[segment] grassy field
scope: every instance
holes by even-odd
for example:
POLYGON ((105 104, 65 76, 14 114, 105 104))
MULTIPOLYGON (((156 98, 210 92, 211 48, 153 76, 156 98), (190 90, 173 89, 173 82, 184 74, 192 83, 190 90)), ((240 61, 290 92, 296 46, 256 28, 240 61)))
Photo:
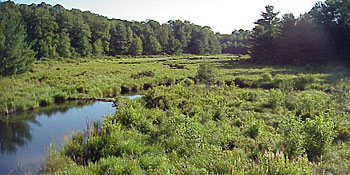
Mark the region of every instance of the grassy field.
POLYGON ((195 78, 197 70, 200 64, 210 64, 216 68, 215 79, 216 84, 238 85, 239 87, 268 88, 278 88, 292 82, 294 87, 302 90, 310 88, 323 90, 329 87, 329 83, 335 82, 341 78, 343 70, 335 70, 332 68, 313 69, 309 67, 270 67, 247 64, 242 64, 239 60, 245 60, 247 56, 226 55, 200 56, 187 55, 175 57, 139 58, 79 59, 75 60, 71 59, 65 60, 44 60, 35 62, 32 70, 26 74, 10 77, 0 77, 0 113, 3 113, 33 109, 55 103, 63 102, 70 97, 115 97, 123 93, 146 90, 154 86, 176 84, 188 78, 197 82, 195 78))
POLYGON ((235 55, 220 55, 200 56, 186 55, 175 57, 84 59, 72 60, 46 60, 36 61, 32 71, 22 75, 0 79, 0 102, 1 112, 26 110, 63 102, 72 97, 108 97, 119 98, 119 110, 115 115, 106 116, 102 124, 92 126, 87 134, 75 133, 59 151, 50 149, 46 162, 42 167, 42 174, 272 174, 350 174, 350 82, 346 75, 347 70, 340 66, 331 66, 315 67, 311 65, 297 66, 279 66, 257 65, 246 62, 249 56, 235 55), (131 100, 118 97, 121 93, 140 92, 144 94, 142 98, 131 100))
POLYGON ((102 125, 96 125, 88 130, 88 134, 78 133, 74 134, 60 151, 50 150, 43 168, 43 174, 165 174, 249 174, 254 175, 297 174, 349 174, 350 156, 349 93, 348 89, 349 82, 344 82, 337 85, 328 93, 317 89, 297 90, 290 90, 251 88, 240 88, 236 86, 218 86, 178 85, 156 87, 149 91, 140 99, 130 100, 123 97, 120 101, 120 107, 116 114, 105 117, 102 125))

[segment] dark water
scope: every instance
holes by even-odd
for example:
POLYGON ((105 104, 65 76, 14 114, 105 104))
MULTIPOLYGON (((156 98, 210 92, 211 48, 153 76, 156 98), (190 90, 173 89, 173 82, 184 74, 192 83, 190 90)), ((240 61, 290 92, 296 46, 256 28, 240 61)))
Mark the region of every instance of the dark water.
POLYGON ((98 121, 102 122, 102 116, 115 113, 115 108, 112 107, 112 103, 100 102, 95 102, 88 104, 80 104, 76 103, 72 104, 57 105, 53 108, 40 109, 40 111, 22 113, 7 117, 0 117, 0 146, 1 150, 0 161, 0 174, 24 174, 37 171, 40 164, 45 158, 48 146, 52 143, 56 145, 60 145, 64 142, 64 138, 68 136, 75 131, 82 131, 86 130, 87 122, 98 121))

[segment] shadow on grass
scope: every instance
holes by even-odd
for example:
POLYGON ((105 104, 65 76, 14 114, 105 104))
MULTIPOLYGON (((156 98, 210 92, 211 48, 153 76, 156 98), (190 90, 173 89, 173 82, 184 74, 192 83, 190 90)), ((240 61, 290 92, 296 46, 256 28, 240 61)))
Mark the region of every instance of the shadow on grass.
POLYGON ((324 74, 323 78, 325 82, 329 83, 333 83, 343 78, 350 76, 350 68, 345 66, 344 64, 337 64, 339 65, 332 64, 317 66, 308 64, 302 65, 282 65, 260 64, 252 63, 247 60, 217 60, 215 63, 217 64, 216 68, 220 69, 235 70, 237 71, 232 71, 229 75, 237 76, 242 75, 261 75, 267 72, 274 76, 278 74, 294 75, 303 74, 324 74), (240 69, 243 69, 247 71, 241 71, 240 69))

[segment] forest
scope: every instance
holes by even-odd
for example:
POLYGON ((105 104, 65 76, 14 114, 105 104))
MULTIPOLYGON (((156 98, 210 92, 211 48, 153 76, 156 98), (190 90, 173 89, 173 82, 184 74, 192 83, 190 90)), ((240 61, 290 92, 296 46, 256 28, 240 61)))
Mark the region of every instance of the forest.
MULTIPOLYGON (((74 9, 69 10, 60 5, 50 5, 45 3, 28 5, 14 3, 10 1, 0 2, 0 113, 7 114, 36 109, 67 102, 79 98, 105 98, 118 100, 117 113, 103 117, 103 123, 92 123, 86 131, 71 134, 59 149, 50 148, 38 174, 232 174, 263 175, 350 174, 350 81, 349 77, 350 55, 350 0, 327 0, 315 4, 309 12, 296 16, 292 14, 281 14, 272 6, 267 5, 252 30, 235 30, 230 34, 214 33, 210 27, 197 25, 187 21, 171 20, 163 24, 153 20, 139 22, 108 18, 91 12, 74 9), (131 100, 120 96, 129 92, 140 93, 142 97, 131 100)), ((0 138, 1 143, 9 137, 0 138)))
POLYGON ((54 6, 45 3, 28 5, 20 5, 10 1, 0 3, 1 13, 0 19, 1 23, 1 61, 0 74, 5 75, 19 74, 28 70, 32 61, 44 58, 69 58, 129 55, 134 56, 140 55, 179 54, 217 54, 221 53, 238 54, 245 54, 249 52, 254 62, 267 62, 278 64, 326 63, 343 61, 348 62, 349 48, 349 17, 348 13, 349 5, 347 1, 337 1, 318 2, 308 13, 296 17, 292 14, 283 14, 281 20, 278 16, 280 12, 275 12, 273 6, 266 6, 266 11, 261 14, 263 18, 256 21, 256 26, 252 31, 234 30, 230 35, 213 32, 210 27, 196 25, 187 21, 169 20, 165 25, 151 19, 142 22, 111 19, 87 11, 83 12, 77 9, 68 10, 58 4, 54 6))

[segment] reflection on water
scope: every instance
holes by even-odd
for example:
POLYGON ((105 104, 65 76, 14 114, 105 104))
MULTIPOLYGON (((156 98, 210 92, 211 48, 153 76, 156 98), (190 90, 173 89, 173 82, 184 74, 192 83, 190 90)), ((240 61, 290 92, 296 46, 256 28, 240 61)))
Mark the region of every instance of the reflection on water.
POLYGON ((32 140, 32 137, 30 133, 30 129, 29 124, 25 121, 14 122, 10 122, 9 120, 5 121, 0 121, 0 140, 1 154, 7 153, 8 154, 15 153, 17 149, 16 146, 22 147, 32 140))
POLYGON ((77 102, 72 102, 48 108, 43 108, 39 110, 11 115, 7 117, 3 116, 0 116, 0 144, 1 148, 0 161, 0 174, 7 174, 10 172, 13 174, 22 174, 35 171, 44 158, 48 147, 52 143, 60 145, 64 142, 64 137, 75 131, 83 131, 86 127, 87 122, 102 120, 101 116, 111 114, 115 112, 115 108, 112 107, 112 103, 100 102, 81 103, 77 102))
POLYGON ((130 95, 129 95, 124 96, 130 99, 133 99, 142 97, 142 95, 138 94, 132 94, 130 95))

